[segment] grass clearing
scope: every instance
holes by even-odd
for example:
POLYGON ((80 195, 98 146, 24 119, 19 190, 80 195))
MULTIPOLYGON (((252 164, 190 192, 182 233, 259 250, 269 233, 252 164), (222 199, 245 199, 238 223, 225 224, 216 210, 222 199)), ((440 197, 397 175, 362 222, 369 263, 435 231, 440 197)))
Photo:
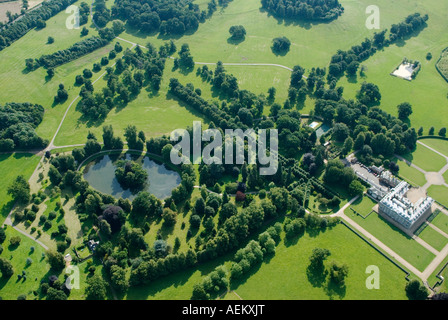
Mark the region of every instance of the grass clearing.
MULTIPOLYGON (((105 121, 100 121, 93 123, 89 121, 83 121, 81 113, 77 110, 76 105, 79 101, 79 99, 70 110, 54 143, 59 146, 85 143, 88 132, 90 131, 98 137, 102 136, 102 127, 106 125, 112 125, 114 129, 115 135, 123 136, 124 130, 129 124, 135 125, 138 129, 144 131, 147 138, 159 136, 165 134, 169 135, 173 130, 193 125, 193 121, 198 121, 207 122, 207 120, 203 121, 203 116, 192 108, 176 100, 168 94, 169 79, 173 77, 173 73, 168 70, 172 70, 173 62, 169 60, 166 67, 162 82, 160 91, 154 95, 144 89, 136 99, 128 103, 127 107, 120 109, 114 108, 109 113, 105 121)), ((189 82, 202 89, 206 98, 208 84, 203 84, 201 79, 191 72, 189 77, 178 77, 180 82, 185 85, 189 82)), ((106 85, 106 81, 102 79, 95 84, 95 91, 99 91, 102 87, 106 85)), ((204 129, 208 126, 203 124, 204 129)), ((177 71, 176 75, 181 75, 177 71)))
POLYGON ((437 172, 441 170, 447 163, 446 159, 422 145, 418 143, 416 150, 411 154, 403 156, 406 160, 411 162, 422 169, 428 172, 437 172))
POLYGON ((362 198, 358 198, 351 206, 355 211, 364 216, 366 216, 371 212, 373 208, 377 203, 367 196, 365 194, 362 198))
POLYGON ((297 299, 303 300, 310 299, 347 299, 351 300, 364 299, 406 299, 404 288, 406 282, 404 278, 405 274, 375 250, 361 240, 342 224, 337 226, 318 235, 307 233, 297 240, 297 244, 288 244, 283 241, 278 245, 275 255, 251 273, 247 279, 243 279, 240 284, 231 288, 237 292, 243 299, 278 299, 282 300, 297 299), (346 279, 346 287, 339 289, 329 287, 325 281, 320 281, 307 275, 308 259, 314 247, 326 248, 330 250, 331 255, 325 262, 326 267, 332 260, 347 264, 349 268, 349 273, 346 279), (380 290, 368 290, 365 285, 366 275, 366 268, 370 265, 377 265, 382 273, 380 290))
POLYGON ((431 185, 428 189, 427 191, 429 196, 431 197, 446 207, 448 207, 448 197, 447 199, 448 191, 448 187, 441 185, 431 185))
POLYGON ((430 222, 444 232, 448 234, 448 215, 444 214, 443 212, 439 212, 435 218, 430 222))
POLYGON ((448 242, 448 239, 434 229, 429 226, 428 226, 419 234, 419 238, 423 239, 426 242, 431 246, 438 251, 441 251, 445 246, 448 242))
POLYGON ((403 178, 409 182, 414 185, 421 186, 425 185, 427 181, 426 180, 425 175, 420 171, 410 165, 409 165, 404 161, 397 158, 393 160, 398 164, 400 169, 399 171, 399 175, 403 178))
POLYGON ((448 140, 436 139, 423 139, 419 141, 430 147, 438 151, 446 156, 448 156, 448 140))

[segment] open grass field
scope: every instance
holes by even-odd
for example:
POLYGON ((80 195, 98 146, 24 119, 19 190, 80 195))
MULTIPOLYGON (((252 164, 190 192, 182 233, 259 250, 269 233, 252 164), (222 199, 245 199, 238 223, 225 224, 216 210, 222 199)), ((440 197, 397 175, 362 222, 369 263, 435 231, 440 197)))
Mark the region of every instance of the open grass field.
MULTIPOLYGON (((153 93, 143 90, 137 98, 129 103, 126 107, 119 109, 115 108, 110 111, 105 121, 98 122, 84 121, 81 113, 77 110, 76 106, 79 100, 71 108, 55 141, 55 145, 61 146, 65 145, 85 143, 88 132, 90 131, 100 137, 102 133, 102 127, 106 125, 112 125, 116 134, 122 136, 126 127, 130 124, 137 126, 138 130, 143 130, 148 138, 159 136, 165 134, 169 135, 173 130, 193 125, 193 121, 200 121, 203 119, 199 113, 189 106, 179 102, 168 94, 169 79, 174 76, 170 71, 173 66, 173 62, 168 59, 160 91, 154 95, 153 93)), ((203 84, 201 79, 192 73, 187 77, 177 77, 184 85, 190 82, 203 89, 205 99, 207 96, 207 90, 210 86, 209 84, 203 84)), ((100 90, 107 83, 102 79, 95 84, 95 90, 100 90)), ((212 90, 208 89, 210 98, 212 90)), ((207 127, 205 121, 203 128, 207 127)), ((176 75, 181 75, 178 71, 176 75)))
POLYGON ((440 251, 444 248, 447 243, 448 245, 448 238, 445 237, 434 229, 429 226, 428 226, 419 234, 419 238, 423 239, 426 242, 435 249, 439 251, 440 251))
POLYGON ((448 187, 441 185, 431 185, 428 189, 428 195, 440 203, 447 207, 448 207, 448 201, 447 197, 448 193, 448 187))
POLYGON ((337 225, 336 227, 318 235, 306 234, 297 240, 297 244, 289 244, 282 241, 277 247, 275 256, 252 272, 249 277, 231 288, 236 291, 241 298, 246 299, 351 299, 406 299, 404 288, 406 282, 404 278, 405 274, 371 247, 362 241, 353 233, 343 225, 337 225), (332 253, 325 263, 326 265, 333 260, 347 264, 349 268, 349 274, 346 280, 346 288, 340 289, 329 287, 327 283, 307 274, 307 269, 311 252, 315 247, 326 248, 332 253), (370 265, 376 265, 380 270, 381 279, 379 290, 370 290, 366 288, 366 268, 370 265))
POLYGON ((0 174, 2 183, 2 187, 0 189, 0 209, 1 213, 0 218, 0 224, 2 224, 4 220, 7 216, 12 208, 13 204, 11 197, 7 194, 7 190, 9 186, 15 179, 17 175, 21 174, 26 178, 24 179, 29 179, 39 162, 40 158, 34 155, 30 154, 23 154, 13 153, 15 154, 8 155, 0 154, 0 174))
MULTIPOLYGON (((362 198, 358 198, 351 206, 355 211, 364 216, 366 216, 371 212, 373 208, 377 203, 367 196, 364 195, 362 198)), ((351 209, 350 212, 352 212, 351 209)))
POLYGON ((416 150, 411 154, 403 156, 406 160, 411 162, 422 169, 428 172, 437 172, 441 170, 447 163, 446 159, 422 145, 418 143, 416 150))
MULTIPOLYGON (((331 56, 339 49, 347 50, 353 45, 361 43, 365 37, 371 37, 376 30, 365 29, 366 14, 365 10, 371 3, 365 0, 341 1, 345 9, 344 14, 335 21, 327 24, 301 24, 279 21, 260 10, 260 2, 256 0, 235 0, 222 12, 216 12, 212 18, 200 26, 196 33, 176 39, 175 43, 179 46, 183 43, 189 43, 195 61, 206 62, 214 62, 219 61, 237 63, 276 63, 291 67, 298 64, 307 69, 328 66, 331 56), (290 52, 284 56, 275 56, 270 49, 272 39, 279 36, 286 36, 292 43, 290 52), (238 44, 232 44, 228 39, 230 26, 243 24, 247 31, 246 40, 238 44)), ((363 64, 367 67, 365 78, 349 79, 343 78, 338 85, 344 86, 347 98, 354 98, 363 81, 373 82, 378 85, 383 96, 381 107, 392 114, 397 115, 396 105, 408 100, 413 106, 414 112, 411 116, 411 124, 416 127, 422 126, 427 130, 439 119, 448 117, 447 84, 440 76, 435 68, 436 57, 446 46, 448 36, 444 31, 448 26, 444 13, 448 11, 448 4, 435 0, 421 2, 409 1, 379 1, 375 3, 380 9, 381 29, 389 28, 392 24, 400 22, 408 15, 415 12, 426 13, 430 16, 427 27, 418 36, 391 46, 376 54, 363 64), (395 66, 404 58, 422 61, 422 69, 414 82, 409 82, 389 75, 395 66), (434 58, 427 62, 425 58, 428 51, 433 53, 434 58), (429 108, 427 97, 431 99, 429 108)), ((143 44, 149 41, 159 44, 165 39, 157 36, 147 37, 129 30, 122 37, 143 44)))
POLYGON ((430 147, 434 149, 447 156, 448 156, 448 140, 436 139, 424 139, 420 141, 430 147))
POLYGON ((345 214, 352 219, 386 245, 410 263, 419 270, 423 271, 433 259, 434 255, 414 240, 406 235, 400 230, 386 221, 376 213, 372 213, 365 219, 356 215, 349 209, 345 210, 345 214))
MULTIPOLYGON (((406 282, 404 273, 369 246, 363 242, 354 234, 343 225, 339 225, 334 228, 318 235, 307 233, 293 243, 286 243, 282 240, 278 246, 274 256, 253 269, 245 279, 231 286, 236 293, 229 293, 221 298, 225 300, 232 300, 241 298, 245 300, 252 299, 264 299, 268 300, 277 299, 359 299, 406 299, 404 288, 406 282), (308 278, 306 271, 309 263, 308 259, 311 252, 315 247, 328 248, 332 254, 326 263, 335 260, 341 263, 346 263, 349 267, 349 274, 346 280, 347 288, 339 290, 327 286, 326 282, 322 283, 316 282, 314 278, 308 278), (368 275, 365 272, 368 265, 375 265, 379 267, 381 276, 380 290, 368 290, 364 284, 368 275)), ((203 264, 196 270, 188 270, 157 280, 149 288, 131 288, 125 298, 130 299, 190 299, 194 284, 211 271, 216 266, 224 263, 226 267, 230 267, 229 259, 233 257, 229 255, 213 262, 203 264)))
POLYGON ((443 231, 448 234, 448 215, 444 214, 443 212, 439 212, 439 214, 430 222, 434 225, 443 231))
POLYGON ((427 182, 425 176, 422 172, 407 164, 406 162, 396 158, 393 160, 398 164, 400 169, 399 171, 399 175, 403 178, 409 182, 414 185, 422 186, 427 182))
MULTIPOLYGON (((74 86, 76 75, 81 74, 85 68, 92 69, 93 63, 97 62, 113 48, 113 43, 81 58, 56 68, 54 76, 51 80, 47 78, 46 70, 42 68, 29 72, 25 67, 25 58, 38 58, 43 55, 52 53, 69 47, 76 42, 81 41, 80 29, 66 29, 65 22, 69 15, 63 11, 47 21, 47 27, 38 31, 32 30, 0 53, 0 58, 2 62, 0 66, 0 86, 2 90, 0 97, 0 105, 9 102, 30 102, 40 104, 45 108, 45 115, 42 123, 37 129, 37 133, 44 138, 51 139, 55 132, 69 104, 78 94, 80 88, 74 86), (53 105, 53 99, 60 83, 64 84, 69 96, 66 102, 62 104, 53 105), (47 40, 50 35, 55 39, 54 44, 47 44, 47 40)), ((89 37, 97 34, 96 30, 88 25, 89 37)), ((123 48, 131 47, 129 43, 122 42, 123 48)), ((96 79, 102 72, 94 74, 92 81, 96 79)), ((79 1, 74 4, 78 5, 83 1, 79 1)))
POLYGON ((40 246, 27 237, 14 230, 12 227, 8 226, 6 230, 7 237, 5 241, 2 245, 4 249, 0 256, 11 261, 14 269, 14 273, 11 278, 8 279, 0 278, 0 296, 5 300, 16 300, 20 294, 24 294, 27 296, 27 300, 32 300, 38 298, 32 293, 39 288, 40 281, 45 277, 50 268, 43 256, 45 250, 40 246), (11 247, 9 244, 9 239, 14 236, 20 237, 21 241, 18 247, 11 247), (26 271, 26 279, 18 279, 18 275, 22 275, 22 271, 26 271), (32 262, 28 267, 26 262, 27 258, 31 258, 32 262), (34 250, 31 249, 33 246, 34 250))

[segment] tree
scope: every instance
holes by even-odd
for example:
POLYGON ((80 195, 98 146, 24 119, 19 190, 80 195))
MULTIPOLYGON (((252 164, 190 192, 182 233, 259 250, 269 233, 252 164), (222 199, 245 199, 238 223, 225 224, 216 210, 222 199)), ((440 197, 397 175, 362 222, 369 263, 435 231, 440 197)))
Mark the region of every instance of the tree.
POLYGON ((125 292, 129 286, 128 279, 127 281, 126 274, 126 270, 121 267, 117 265, 113 265, 110 269, 110 277, 112 286, 121 292, 125 292))
POLYGON ((341 287, 345 285, 345 278, 347 277, 348 273, 348 266, 345 264, 340 264, 334 261, 333 260, 330 266, 330 280, 333 281, 336 285, 341 286, 341 287))
POLYGON ((0 258, 0 272, 2 273, 2 277, 5 278, 9 278, 14 274, 14 270, 13 266, 10 261, 5 258, 1 257, 0 258))
POLYGON ((344 142, 342 150, 342 154, 345 155, 346 155, 353 149, 354 143, 352 138, 351 137, 347 137, 344 142))
POLYGON ((26 204, 29 202, 30 198, 30 186, 29 184, 22 175, 19 175, 9 187, 7 193, 12 196, 14 200, 20 202, 18 203, 26 204))
POLYGON ((67 300, 67 296, 64 292, 64 291, 57 289, 58 288, 49 287, 47 291, 47 300, 53 300, 51 301, 60 300, 67 300))
POLYGON ((88 35, 89 31, 90 30, 85 27, 83 27, 81 31, 81 36, 85 36, 88 35))
POLYGON ((349 194, 353 197, 358 196, 362 196, 364 191, 364 188, 361 182, 357 180, 354 180, 350 183, 349 188, 349 194))
POLYGON ((148 174, 146 170, 138 163, 133 161, 119 161, 115 171, 115 175, 118 181, 123 188, 124 189, 129 189, 132 191, 136 191, 141 190, 145 187, 148 182, 148 174))
POLYGON ((381 95, 378 86, 374 84, 364 82, 362 85, 360 90, 357 95, 357 99, 362 103, 368 106, 371 106, 379 103, 381 99, 381 95))
POLYGON ((50 36, 49 36, 47 40, 47 43, 50 44, 54 43, 54 38, 50 36))
POLYGON ((402 103, 397 106, 398 110, 398 117, 400 120, 404 120, 408 119, 411 114, 413 113, 411 104, 407 102, 403 102, 405 103, 402 103))
POLYGON ((413 279, 406 284, 406 286, 405 290, 408 297, 412 300, 424 300, 428 297, 429 293, 427 289, 424 285, 423 283, 416 279, 413 279))
POLYGON ((6 239, 6 234, 4 228, 0 228, 0 244, 2 244, 6 239))
POLYGON ((246 32, 245 28, 241 25, 236 25, 238 26, 234 26, 230 27, 229 32, 231 35, 231 39, 236 40, 244 40, 245 36, 246 36, 246 32))
POLYGON ((357 150, 361 150, 365 143, 365 138, 366 140, 364 133, 361 132, 357 135, 356 139, 354 143, 354 149, 357 150))
POLYGON ((65 263, 64 258, 62 254, 56 251, 51 251, 51 250, 46 252, 46 257, 48 262, 53 270, 57 270, 57 271, 61 270, 65 267, 65 263))
POLYGON ((333 138, 337 141, 344 141, 348 138, 350 131, 348 127, 345 123, 336 123, 333 128, 333 138))
POLYGON ((323 271, 324 266, 323 264, 327 257, 331 255, 331 253, 328 249, 318 248, 314 248, 311 255, 309 259, 310 263, 310 267, 314 269, 322 269, 323 271))
POLYGON ((275 87, 270 87, 268 90, 268 101, 274 101, 275 99, 276 93, 277 91, 275 87))
POLYGON ((87 286, 85 290, 86 295, 87 299, 92 300, 106 300, 107 284, 99 274, 95 274, 95 275, 87 279, 87 286))
POLYGON ((272 47, 272 51, 277 54, 285 53, 289 51, 291 43, 289 39, 285 37, 278 37, 273 39, 272 47))
POLYGON ((53 68, 49 68, 48 70, 47 68, 47 75, 50 79, 51 78, 53 77, 55 73, 53 68))
POLYGON ((446 135, 447 129, 444 127, 440 129, 438 135, 442 137, 445 137, 446 135))

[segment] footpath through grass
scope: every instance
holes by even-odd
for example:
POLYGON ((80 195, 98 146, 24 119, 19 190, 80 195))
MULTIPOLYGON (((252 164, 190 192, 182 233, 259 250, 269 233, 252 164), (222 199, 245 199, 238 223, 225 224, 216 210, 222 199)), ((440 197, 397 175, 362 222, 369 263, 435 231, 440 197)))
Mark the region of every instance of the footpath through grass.
POLYGON ((416 150, 412 153, 402 157, 424 170, 428 172, 437 172, 441 170, 447 163, 446 159, 433 151, 418 143, 416 150))

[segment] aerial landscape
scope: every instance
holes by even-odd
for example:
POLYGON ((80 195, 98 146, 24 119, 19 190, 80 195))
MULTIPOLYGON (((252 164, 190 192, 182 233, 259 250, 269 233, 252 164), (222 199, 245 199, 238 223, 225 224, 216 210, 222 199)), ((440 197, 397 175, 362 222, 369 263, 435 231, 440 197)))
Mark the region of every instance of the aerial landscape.
POLYGON ((433 0, 0 0, 0 300, 223 300, 228 301, 261 300, 448 300, 448 32, 448 1, 433 0))

